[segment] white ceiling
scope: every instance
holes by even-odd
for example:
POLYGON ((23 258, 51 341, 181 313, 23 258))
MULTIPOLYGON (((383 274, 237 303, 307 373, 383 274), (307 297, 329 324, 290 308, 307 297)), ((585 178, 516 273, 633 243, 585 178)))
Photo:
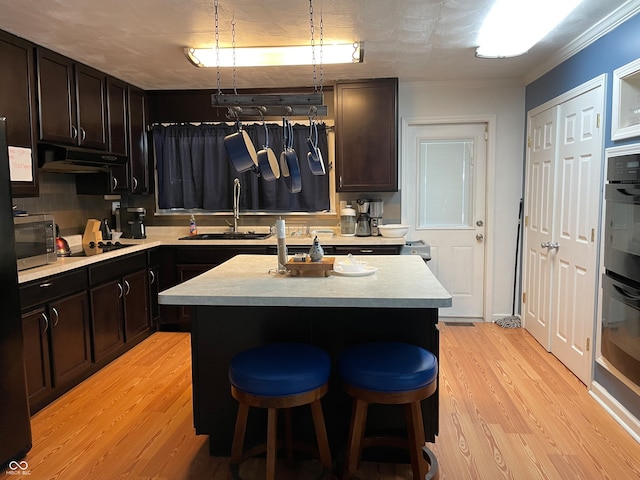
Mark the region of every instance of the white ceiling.
MULTIPOLYGON (((316 43, 319 33, 319 16, 322 12, 324 41, 365 41, 365 60, 363 64, 340 66, 328 65, 323 68, 325 85, 339 79, 399 77, 401 81, 432 81, 509 79, 525 84, 541 75, 609 28, 640 10, 640 0, 584 0, 565 22, 525 55, 509 59, 477 59, 474 54, 479 27, 493 0, 314 0, 316 43)), ((185 46, 215 46, 213 0, 0 0, 0 28, 44 46, 147 90, 216 88, 216 69, 198 69, 189 63, 182 52, 185 46)), ((249 46, 310 43, 309 2, 300 0, 219 0, 220 47, 231 44, 231 17, 236 16, 236 46, 249 46)), ((313 67, 266 67, 237 70, 237 88, 309 86, 313 83, 313 67)), ((233 87, 231 69, 221 69, 221 85, 223 89, 233 87)))

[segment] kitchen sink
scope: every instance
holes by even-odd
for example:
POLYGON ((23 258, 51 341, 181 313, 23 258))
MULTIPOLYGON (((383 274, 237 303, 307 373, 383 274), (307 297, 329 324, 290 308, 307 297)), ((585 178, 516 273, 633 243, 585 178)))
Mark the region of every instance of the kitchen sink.
POLYGON ((179 238, 179 240, 248 240, 265 239, 270 237, 274 234, 270 233, 242 232, 225 232, 223 233, 208 233, 192 235, 179 238))

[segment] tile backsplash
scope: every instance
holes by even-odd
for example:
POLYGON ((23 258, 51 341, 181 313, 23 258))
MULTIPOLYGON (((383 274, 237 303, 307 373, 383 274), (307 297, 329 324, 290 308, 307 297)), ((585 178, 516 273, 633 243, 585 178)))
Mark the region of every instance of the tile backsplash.
POLYGON ((111 218, 111 201, 106 201, 102 195, 77 195, 76 191, 75 174, 61 174, 40 171, 39 176, 39 187, 40 193, 39 197, 13 198, 13 203, 18 209, 25 210, 30 214, 41 213, 52 214, 59 227, 61 236, 83 233, 88 218, 111 218))

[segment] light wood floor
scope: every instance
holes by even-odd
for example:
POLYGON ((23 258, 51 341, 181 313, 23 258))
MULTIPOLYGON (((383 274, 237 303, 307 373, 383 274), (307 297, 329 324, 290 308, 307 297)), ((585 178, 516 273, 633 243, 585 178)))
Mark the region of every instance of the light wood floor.
MULTIPOLYGON (((551 355, 547 353, 522 329, 504 329, 493 324, 477 324, 471 327, 441 325, 440 434, 432 448, 439 459, 442 480, 547 479, 600 479, 623 480, 640 478, 640 446, 589 396, 586 388, 551 355)), ((227 459, 209 457, 206 437, 195 436, 192 424, 189 335, 182 333, 157 333, 31 418, 35 445, 26 458, 33 479, 159 479, 228 480, 227 459)), ((397 480, 409 478, 408 466, 368 463, 361 468, 360 475, 365 480, 397 480)), ((296 470, 279 469, 278 480, 308 480, 318 465, 309 462, 296 470)), ((248 479, 263 478, 262 460, 244 463, 242 474, 248 479)), ((0 472, 0 480, 16 477, 0 472)))

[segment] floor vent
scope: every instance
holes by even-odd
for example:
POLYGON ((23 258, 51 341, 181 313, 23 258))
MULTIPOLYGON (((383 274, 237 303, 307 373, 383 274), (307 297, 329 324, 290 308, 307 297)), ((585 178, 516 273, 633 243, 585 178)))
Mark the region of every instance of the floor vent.
POLYGON ((472 322, 446 322, 445 320, 444 324, 447 326, 456 327, 454 326, 459 326, 470 327, 474 326, 474 323, 472 322))

